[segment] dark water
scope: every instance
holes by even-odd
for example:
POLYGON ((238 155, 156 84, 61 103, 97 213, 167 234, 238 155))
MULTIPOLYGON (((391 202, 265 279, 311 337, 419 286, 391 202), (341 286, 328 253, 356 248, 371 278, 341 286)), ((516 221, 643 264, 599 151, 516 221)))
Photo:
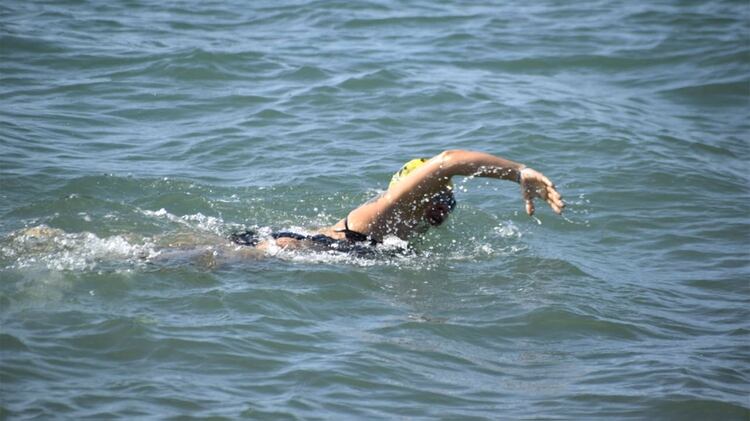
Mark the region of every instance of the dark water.
POLYGON ((0 417, 4 419, 202 418, 305 419, 749 419, 750 411, 750 198, 748 174, 750 117, 750 6, 747 1, 622 3, 613 1, 573 2, 351 2, 5 1, 0 5, 0 417), (217 240, 240 228, 311 230, 332 223, 383 189, 403 161, 453 148, 481 150, 523 162, 544 172, 556 182, 569 203, 564 219, 542 208, 535 219, 526 217, 515 185, 482 179, 458 180, 459 207, 448 223, 415 243, 415 254, 364 258, 324 252, 273 251, 266 256, 229 257, 216 248, 217 240), (162 245, 182 242, 201 245, 189 253, 166 254, 162 245))

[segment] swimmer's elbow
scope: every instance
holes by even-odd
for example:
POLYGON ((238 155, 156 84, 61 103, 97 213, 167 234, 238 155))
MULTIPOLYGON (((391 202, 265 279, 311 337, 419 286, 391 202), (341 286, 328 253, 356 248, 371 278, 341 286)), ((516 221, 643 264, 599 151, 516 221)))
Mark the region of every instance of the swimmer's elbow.
POLYGON ((446 150, 437 155, 438 160, 443 164, 447 164, 452 163, 461 159, 461 157, 465 155, 467 151, 456 149, 446 150))
POLYGON ((452 149, 441 152, 438 156, 440 164, 441 170, 447 174, 447 176, 462 175, 468 176, 474 174, 484 165, 491 164, 494 157, 485 153, 458 149, 452 149))
POLYGON ((470 153, 469 151, 457 149, 450 150, 446 150, 440 153, 437 157, 440 164, 442 168, 450 170, 455 168, 452 167, 460 167, 466 161, 467 157, 470 153))
POLYGON ((453 156, 463 151, 456 149, 452 149, 450 150, 445 150, 438 154, 438 157, 444 160, 449 159, 453 156))

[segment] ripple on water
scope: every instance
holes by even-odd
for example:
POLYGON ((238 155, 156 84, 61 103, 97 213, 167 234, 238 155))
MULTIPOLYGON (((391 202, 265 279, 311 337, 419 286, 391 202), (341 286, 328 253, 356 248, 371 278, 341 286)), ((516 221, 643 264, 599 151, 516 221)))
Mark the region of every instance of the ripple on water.
POLYGON ((526 4, 431 2, 346 2, 240 3, 134 2, 3 2, 0 101, 0 291, 2 414, 10 418, 270 418, 393 418, 748 419, 748 315, 747 118, 747 1, 647 4, 540 2, 526 4), (323 251, 278 250, 258 256, 226 243, 227 234, 242 229, 311 231, 334 223, 354 207, 381 193, 392 173, 406 160, 454 148, 482 150, 528 163, 556 181, 570 204, 563 219, 542 208, 533 220, 524 216, 516 185, 469 178, 455 181, 460 205, 446 225, 413 242, 415 253, 355 257, 323 251))

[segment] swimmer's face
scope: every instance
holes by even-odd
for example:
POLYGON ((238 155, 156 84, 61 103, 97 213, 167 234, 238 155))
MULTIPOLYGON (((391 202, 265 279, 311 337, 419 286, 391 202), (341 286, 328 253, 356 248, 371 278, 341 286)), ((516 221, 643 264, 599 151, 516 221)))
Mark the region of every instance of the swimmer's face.
POLYGON ((438 226, 442 224, 456 205, 455 199, 452 192, 448 190, 446 190, 435 196, 434 196, 429 205, 425 208, 424 217, 431 226, 438 226))
POLYGON ((449 205, 444 203, 431 203, 425 210, 425 218, 431 226, 440 226, 447 218, 451 210, 449 205))

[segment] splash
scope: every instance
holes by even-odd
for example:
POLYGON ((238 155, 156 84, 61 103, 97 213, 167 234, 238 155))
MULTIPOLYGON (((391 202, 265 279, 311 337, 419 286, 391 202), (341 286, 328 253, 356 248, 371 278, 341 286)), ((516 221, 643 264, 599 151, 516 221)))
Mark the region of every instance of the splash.
POLYGON ((102 238, 90 232, 74 233, 67 233, 59 229, 49 227, 45 225, 40 225, 15 232, 5 239, 0 247, 0 258, 13 261, 7 268, 15 269, 32 268, 45 268, 51 270, 70 270, 83 271, 92 270, 103 262, 127 262, 134 263, 151 258, 158 254, 153 244, 147 240, 140 244, 134 243, 124 236, 118 235, 102 238))
POLYGON ((199 212, 191 215, 176 216, 162 208, 156 211, 138 209, 142 214, 148 217, 161 219, 193 229, 201 231, 210 232, 218 235, 222 235, 226 229, 227 225, 221 218, 211 216, 207 216, 199 212))
MULTIPOLYGON (((44 224, 16 231, 0 241, 0 262, 6 269, 41 269, 63 271, 91 271, 113 266, 130 269, 153 265, 193 265, 209 270, 221 266, 272 258, 295 262, 315 264, 343 264, 365 267, 380 266, 417 268, 421 270, 429 270, 451 262, 484 260, 502 255, 513 255, 527 248, 520 240, 523 234, 519 228, 510 221, 499 221, 474 210, 474 218, 460 222, 464 218, 457 218, 446 228, 431 231, 421 238, 408 242, 392 236, 386 237, 382 243, 372 247, 372 253, 356 254, 321 248, 280 248, 271 237, 272 232, 278 230, 267 226, 252 226, 262 239, 269 241, 269 247, 264 251, 231 243, 228 239, 228 233, 242 229, 241 225, 224 222, 220 217, 207 216, 200 213, 178 216, 163 209, 156 210, 138 210, 146 217, 167 221, 170 225, 164 232, 151 237, 126 234, 101 237, 91 232, 70 233, 44 224), (485 224, 477 224, 476 219, 482 220, 485 224)), ((280 229, 310 235, 316 234, 304 226, 292 225, 280 229)), ((326 219, 327 215, 319 213, 317 218, 326 219)))
MULTIPOLYGON (((346 253, 330 249, 311 248, 297 249, 287 249, 279 247, 271 240, 266 253, 272 257, 294 262, 317 264, 345 264, 363 267, 382 266, 394 266, 398 267, 405 266, 413 267, 417 266, 424 267, 425 263, 417 251, 413 249, 410 243, 393 236, 387 236, 381 244, 370 246, 372 253, 361 254, 346 253)), ((302 229, 296 232, 311 233, 302 229)))
POLYGON ((589 213, 590 214, 589 208, 591 203, 584 193, 580 193, 577 197, 572 200, 568 200, 566 204, 568 205, 566 212, 562 215, 564 220, 569 223, 576 225, 583 225, 587 227, 590 227, 589 213), (569 215, 574 215, 578 220, 574 220, 569 217, 569 215))

